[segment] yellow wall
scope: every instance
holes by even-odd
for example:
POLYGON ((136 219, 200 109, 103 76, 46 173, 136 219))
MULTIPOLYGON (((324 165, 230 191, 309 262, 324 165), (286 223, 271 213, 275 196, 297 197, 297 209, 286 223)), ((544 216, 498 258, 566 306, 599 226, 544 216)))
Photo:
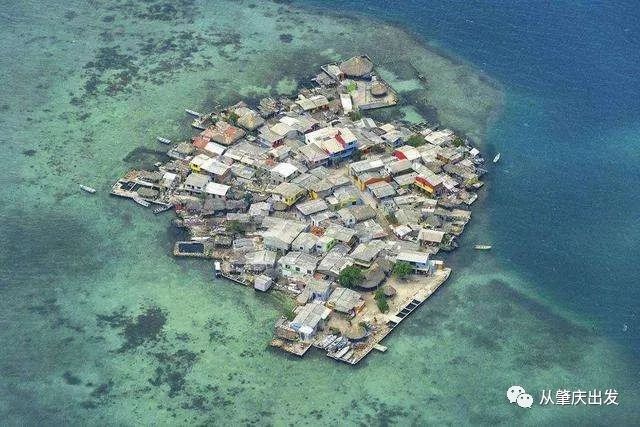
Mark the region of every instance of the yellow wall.
POLYGON ((434 192, 432 188, 423 184, 418 181, 416 181, 413 183, 421 189, 428 192, 428 193, 433 194, 434 192))

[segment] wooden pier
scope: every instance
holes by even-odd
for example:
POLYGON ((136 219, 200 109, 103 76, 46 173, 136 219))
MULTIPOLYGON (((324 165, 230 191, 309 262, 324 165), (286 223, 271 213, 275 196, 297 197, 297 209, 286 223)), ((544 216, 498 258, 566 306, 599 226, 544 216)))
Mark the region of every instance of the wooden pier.
POLYGON ((379 343, 397 326, 428 299, 450 276, 451 269, 446 268, 435 273, 437 279, 433 285, 417 292, 394 314, 387 315, 387 322, 374 335, 372 339, 368 341, 364 347, 360 349, 355 349, 353 354, 349 360, 344 360, 344 358, 335 357, 335 355, 327 354, 330 358, 354 365, 361 361, 374 349, 383 352, 387 350, 386 346, 379 343))

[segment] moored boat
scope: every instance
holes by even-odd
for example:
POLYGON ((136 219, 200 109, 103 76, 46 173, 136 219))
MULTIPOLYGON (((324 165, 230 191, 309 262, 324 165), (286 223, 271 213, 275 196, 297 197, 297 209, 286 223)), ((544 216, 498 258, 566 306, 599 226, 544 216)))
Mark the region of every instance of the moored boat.
POLYGON ((90 193, 90 194, 94 194, 96 191, 97 190, 93 188, 85 185, 80 184, 82 185, 78 186, 84 191, 90 193))
POLYGON ((189 109, 185 109, 185 111, 186 113, 195 117, 200 117, 201 115, 201 114, 193 110, 189 109))
POLYGON ((485 245, 479 244, 474 246, 474 249, 479 250, 489 250, 493 247, 490 245, 485 245))
POLYGON ((167 205, 163 205, 154 209, 153 212, 155 214, 159 214, 166 211, 170 210, 173 206, 174 205, 168 204, 167 205))
POLYGON ((170 140, 166 138, 157 136, 159 137, 155 138, 160 142, 164 144, 171 144, 171 140, 170 140))
POLYGON ((133 197, 133 199, 134 201, 142 206, 146 207, 150 206, 150 203, 143 199, 139 197, 133 197))
POLYGON ((493 159, 493 163, 497 163, 500 159, 501 155, 501 153, 497 153, 495 157, 493 159))

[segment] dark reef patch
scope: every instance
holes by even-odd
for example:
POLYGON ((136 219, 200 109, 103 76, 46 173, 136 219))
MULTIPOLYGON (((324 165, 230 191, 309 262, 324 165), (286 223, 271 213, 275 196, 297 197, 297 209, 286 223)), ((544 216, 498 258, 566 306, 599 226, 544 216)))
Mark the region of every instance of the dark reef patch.
POLYGON ((280 41, 284 43, 291 43, 293 39, 293 35, 288 33, 283 33, 279 35, 279 37, 280 41))
POLYGON ((129 69, 133 67, 134 56, 120 53, 118 45, 113 47, 105 47, 98 49, 94 62, 93 60, 85 64, 84 69, 90 69, 102 72, 109 70, 129 69))
POLYGON ((169 386, 168 397, 174 397, 179 393, 184 390, 186 381, 185 380, 186 375, 190 372, 192 367, 196 362, 198 358, 196 353, 183 349, 181 349, 173 353, 153 353, 160 365, 156 368, 154 377, 149 379, 150 385, 157 386, 165 385, 169 386))
POLYGON ((66 384, 73 385, 80 385, 82 381, 79 377, 75 376, 71 373, 71 372, 67 371, 61 376, 66 384))
POLYGON ((231 342, 231 338, 223 333, 224 330, 228 330, 228 324, 225 322, 215 318, 209 318, 206 323, 205 327, 209 332, 209 341, 218 344, 226 344, 231 342))
POLYGON ((3 237, 4 250, 0 254, 0 270, 10 267, 12 282, 17 284, 26 281, 30 283, 39 279, 47 280, 54 277, 86 276, 90 271, 92 275, 103 267, 96 253, 100 248, 100 244, 95 244, 101 240, 87 223, 88 219, 65 212, 50 211, 39 209, 28 209, 23 206, 21 210, 6 209, 0 224, 0 233, 3 237), (69 236, 83 236, 79 239, 74 239, 69 236))
POLYGON ((148 308, 142 313, 134 317, 127 315, 124 308, 107 315, 96 315, 98 325, 107 325, 113 328, 121 328, 120 335, 126 340, 117 351, 122 352, 134 349, 145 344, 158 342, 163 337, 163 329, 167 319, 166 313, 158 307, 153 306, 148 308))
POLYGON ((153 166, 153 164, 159 161, 166 161, 167 157, 165 152, 146 148, 144 147, 137 147, 126 155, 123 159, 123 161, 133 164, 138 168, 147 169, 151 169, 153 166))
POLYGON ((166 322, 166 315, 159 307, 152 307, 136 317, 135 321, 126 323, 123 332, 126 342, 122 350, 134 348, 148 341, 154 341, 158 340, 166 322))
POLYGON ((27 150, 23 150, 22 153, 25 156, 30 157, 34 156, 37 152, 37 150, 33 149, 25 149, 27 150))

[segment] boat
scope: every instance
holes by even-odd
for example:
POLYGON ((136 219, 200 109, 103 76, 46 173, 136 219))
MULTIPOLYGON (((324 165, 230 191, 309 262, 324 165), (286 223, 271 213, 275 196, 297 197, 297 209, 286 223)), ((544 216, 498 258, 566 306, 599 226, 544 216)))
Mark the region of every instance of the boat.
POLYGON ((146 207, 150 206, 150 203, 143 199, 139 197, 133 197, 133 199, 134 201, 142 206, 146 207))
POLYGON ((220 277, 221 273, 221 265, 219 261, 215 261, 214 263, 215 271, 215 277, 220 277))
POLYGON ((170 210, 173 206, 174 205, 168 204, 164 205, 163 205, 154 209, 153 212, 155 214, 159 214, 166 211, 170 210))
POLYGON ((197 118, 192 121, 191 126, 196 129, 201 130, 205 130, 206 128, 206 126, 204 124, 204 119, 202 118, 197 118))
POLYGON ((500 159, 501 155, 501 153, 497 153, 495 157, 493 159, 493 163, 497 163, 500 159))
POLYGON ((335 354, 335 358, 341 359, 339 358, 341 358, 347 354, 351 348, 351 347, 347 345, 344 347, 335 354))
POLYGON ((186 113, 195 117, 200 117, 201 115, 201 114, 193 110, 189 109, 185 109, 185 111, 186 113))
POLYGON ((474 249, 479 250, 489 250, 493 247, 490 245, 485 245, 479 244, 474 246, 474 249))
POLYGON ((170 140, 166 138, 157 136, 159 137, 155 138, 160 142, 167 145, 171 144, 171 140, 170 140))
POLYGON ((97 190, 93 188, 85 185, 80 184, 82 185, 78 186, 80 187, 80 189, 91 194, 94 194, 96 191, 97 190))

